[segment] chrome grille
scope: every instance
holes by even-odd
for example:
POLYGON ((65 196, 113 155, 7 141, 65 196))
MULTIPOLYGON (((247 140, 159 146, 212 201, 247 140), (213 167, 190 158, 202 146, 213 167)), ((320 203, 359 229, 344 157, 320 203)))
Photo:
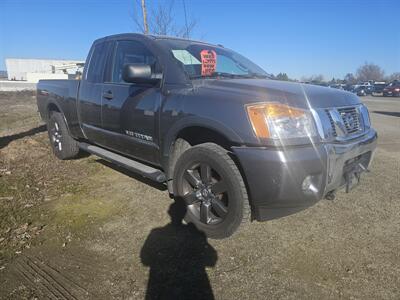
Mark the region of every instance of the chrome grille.
POLYGON ((332 134, 335 138, 337 135, 337 134, 333 118, 332 117, 329 110, 327 108, 325 111, 327 115, 330 122, 331 127, 332 131, 332 134))
POLYGON ((357 132, 361 130, 360 114, 359 113, 358 109, 355 107, 348 107, 344 108, 339 108, 338 111, 342 119, 343 123, 345 126, 347 134, 352 134, 357 132))
POLYGON ((323 109, 324 116, 322 116, 322 121, 323 131, 326 138, 333 138, 337 140, 343 140, 357 136, 358 134, 362 134, 364 127, 363 118, 360 111, 360 106, 353 106, 349 107, 344 107, 323 109))

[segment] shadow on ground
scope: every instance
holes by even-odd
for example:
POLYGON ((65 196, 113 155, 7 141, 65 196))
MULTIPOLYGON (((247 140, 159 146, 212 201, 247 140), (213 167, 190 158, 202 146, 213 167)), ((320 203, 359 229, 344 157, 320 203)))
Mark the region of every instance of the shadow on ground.
POLYGON ((182 221, 186 213, 186 206, 182 199, 177 199, 170 207, 168 211, 171 218, 171 222, 165 226, 153 229, 148 236, 141 250, 141 260, 144 265, 150 267, 148 283, 146 295, 146 299, 214 299, 212 288, 208 277, 205 268, 215 266, 218 258, 216 250, 208 243, 205 235, 201 232, 192 224, 183 224, 182 221))
POLYGON ((400 117, 400 112, 396 112, 380 111, 373 111, 373 113, 385 115, 397 117, 400 117))
POLYGON ((7 136, 1 137, 0 138, 0 149, 4 148, 5 147, 11 142, 25 137, 32 136, 38 133, 46 131, 46 125, 42 125, 37 127, 36 127, 23 132, 7 136))

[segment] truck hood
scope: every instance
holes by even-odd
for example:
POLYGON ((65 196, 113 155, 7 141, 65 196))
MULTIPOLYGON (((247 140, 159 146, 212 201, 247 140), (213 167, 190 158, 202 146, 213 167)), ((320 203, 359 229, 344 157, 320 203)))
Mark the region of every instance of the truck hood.
POLYGON ((323 108, 347 106, 359 104, 360 102, 359 98, 352 93, 335 89, 308 84, 304 84, 282 81, 278 81, 266 79, 217 79, 215 80, 201 80, 194 84, 199 88, 204 88, 225 94, 232 94, 230 97, 237 99, 245 103, 270 102, 278 102, 301 108, 323 108))

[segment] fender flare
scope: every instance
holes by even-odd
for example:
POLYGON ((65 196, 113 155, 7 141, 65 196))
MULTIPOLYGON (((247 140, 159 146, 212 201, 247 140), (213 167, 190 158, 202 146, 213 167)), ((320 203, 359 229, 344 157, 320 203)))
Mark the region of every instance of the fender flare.
POLYGON ((58 110, 61 114, 63 118, 67 129, 69 134, 71 135, 70 128, 69 130, 69 125, 66 119, 65 114, 63 110, 60 105, 59 105, 55 99, 50 99, 47 104, 46 107, 46 112, 47 120, 49 119, 50 115, 50 111, 49 109, 51 105, 52 105, 56 106, 58 110))
POLYGON ((170 148, 173 143, 178 135, 181 131, 187 128, 194 127, 203 127, 208 129, 214 131, 223 136, 228 140, 237 143, 242 143, 243 141, 241 137, 233 130, 222 123, 214 120, 202 117, 194 116, 190 116, 179 120, 168 130, 163 141, 162 150, 163 157, 167 157, 169 154, 170 148))

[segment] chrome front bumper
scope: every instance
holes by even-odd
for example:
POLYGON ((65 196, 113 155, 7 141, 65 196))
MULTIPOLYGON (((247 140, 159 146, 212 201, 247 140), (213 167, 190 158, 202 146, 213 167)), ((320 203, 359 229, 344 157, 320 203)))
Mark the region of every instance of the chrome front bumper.
POLYGON ((344 175, 344 171, 347 165, 350 161, 359 159, 359 163, 366 169, 370 166, 377 143, 377 135, 376 130, 370 129, 367 133, 358 139, 344 143, 334 143, 326 144, 325 147, 327 154, 327 174, 326 179, 325 194, 341 187, 345 184, 344 175))
POLYGON ((259 147, 233 147, 234 152, 238 159, 243 170, 247 184, 254 216, 258 220, 266 220, 280 217, 291 214, 306 208, 316 203, 329 193, 342 187, 346 182, 345 176, 349 171, 354 173, 353 162, 362 163, 366 169, 370 165, 377 141, 377 134, 373 129, 369 129, 365 134, 355 139, 345 142, 322 143, 306 147, 289 147, 282 149, 259 147), (304 184, 308 177, 313 189, 305 189, 304 184))

